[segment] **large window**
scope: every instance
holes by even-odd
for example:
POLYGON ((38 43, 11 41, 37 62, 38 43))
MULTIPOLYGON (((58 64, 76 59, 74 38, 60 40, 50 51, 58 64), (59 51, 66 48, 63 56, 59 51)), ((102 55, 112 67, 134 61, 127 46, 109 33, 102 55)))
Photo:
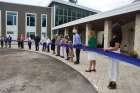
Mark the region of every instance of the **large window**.
POLYGON ((46 22, 47 24, 47 16, 45 15, 41 15, 41 25, 42 27, 46 27, 47 26, 46 22))
POLYGON ((27 26, 35 26, 35 15, 31 14, 27 14, 27 26))
POLYGON ((17 18, 16 20, 17 14, 16 12, 8 11, 7 14, 7 25, 16 25, 16 22, 17 18))
POLYGON ((88 16, 92 14, 95 14, 87 10, 81 9, 74 7, 72 7, 64 5, 58 4, 57 6, 56 4, 56 8, 55 11, 56 9, 55 14, 55 26, 59 25, 72 21, 83 17, 88 16))

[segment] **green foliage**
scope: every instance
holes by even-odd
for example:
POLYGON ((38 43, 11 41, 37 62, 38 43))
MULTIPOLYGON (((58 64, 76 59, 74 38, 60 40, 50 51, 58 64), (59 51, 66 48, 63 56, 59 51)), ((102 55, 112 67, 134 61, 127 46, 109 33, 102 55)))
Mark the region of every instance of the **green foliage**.
POLYGON ((138 53, 135 51, 131 51, 127 53, 132 57, 137 58, 138 57, 138 53))

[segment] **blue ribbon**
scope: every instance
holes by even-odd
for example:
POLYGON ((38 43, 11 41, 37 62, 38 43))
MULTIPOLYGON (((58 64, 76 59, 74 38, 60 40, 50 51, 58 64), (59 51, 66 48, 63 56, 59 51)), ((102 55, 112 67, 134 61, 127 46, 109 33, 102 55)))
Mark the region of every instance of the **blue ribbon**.
MULTIPOLYGON (((72 46, 74 45, 65 44, 61 44, 60 46, 73 48, 77 48, 82 49, 86 51, 95 52, 99 54, 107 56, 121 61, 134 65, 140 67, 140 59, 135 58, 125 55, 112 52, 108 51, 106 52, 101 49, 96 48, 92 48, 86 47, 82 45, 76 45, 72 46)), ((51 45, 53 43, 50 43, 47 45, 51 45)), ((13 40, 11 41, 15 41, 17 40, 13 40)), ((26 41, 24 42, 29 42, 27 41, 26 41)))
POLYGON ((86 47, 82 45, 74 46, 64 44, 61 46, 68 47, 77 48, 82 49, 86 51, 95 52, 99 54, 107 56, 112 58, 115 59, 128 63, 136 66, 140 67, 140 59, 134 58, 123 54, 113 53, 115 52, 106 51, 106 52, 101 49, 97 48, 92 48, 86 47))

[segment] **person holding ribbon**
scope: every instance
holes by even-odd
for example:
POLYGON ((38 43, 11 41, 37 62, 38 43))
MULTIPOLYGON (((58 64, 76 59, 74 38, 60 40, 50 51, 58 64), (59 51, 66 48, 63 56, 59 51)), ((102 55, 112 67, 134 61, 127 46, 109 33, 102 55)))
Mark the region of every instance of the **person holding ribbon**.
POLYGON ((80 36, 75 28, 73 31, 74 36, 73 34, 73 44, 76 48, 75 55, 76 53, 76 62, 75 60, 74 64, 79 64, 80 62, 79 63, 80 57, 80 52, 81 40, 80 36))
MULTIPOLYGON (((112 30, 112 38, 110 43, 110 47, 109 48, 105 48, 104 51, 111 51, 115 53, 120 53, 120 48, 122 39, 122 35, 121 28, 120 24, 117 23, 113 25, 112 30)), ((119 65, 119 62, 116 60, 112 58, 110 65, 109 71, 109 75, 110 81, 108 87, 110 89, 116 89, 117 87, 116 80, 117 82, 118 73, 119 67, 118 69, 119 65)))

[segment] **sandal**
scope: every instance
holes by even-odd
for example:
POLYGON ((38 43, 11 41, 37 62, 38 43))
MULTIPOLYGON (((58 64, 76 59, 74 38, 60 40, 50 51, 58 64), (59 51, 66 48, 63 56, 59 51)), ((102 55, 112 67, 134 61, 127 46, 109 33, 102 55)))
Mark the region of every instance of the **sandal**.
POLYGON ((84 72, 91 72, 93 70, 87 70, 84 72))
POLYGON ((96 72, 96 69, 94 69, 90 71, 96 72))

